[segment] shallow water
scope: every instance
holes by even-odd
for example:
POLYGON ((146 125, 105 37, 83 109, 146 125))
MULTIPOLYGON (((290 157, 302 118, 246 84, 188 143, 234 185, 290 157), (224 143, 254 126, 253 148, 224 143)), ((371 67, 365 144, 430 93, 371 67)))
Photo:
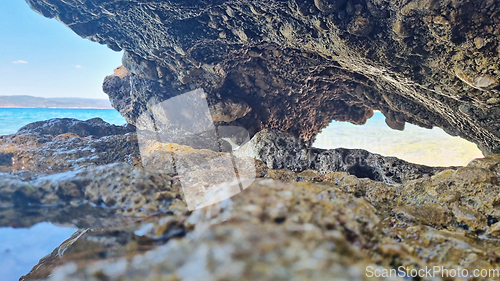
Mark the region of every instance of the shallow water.
POLYGON ((380 112, 375 112, 374 116, 368 120, 365 125, 355 125, 351 123, 334 121, 317 136, 314 146, 319 148, 330 149, 342 147, 345 148, 356 148, 365 149, 371 152, 389 156, 395 156, 410 162, 434 166, 463 166, 475 158, 483 157, 481 152, 476 145, 459 137, 452 137, 439 128, 427 129, 423 128, 407 123, 404 131, 399 131, 389 128, 385 123, 385 116, 380 112))
POLYGON ((0 108, 0 135, 13 134, 23 126, 33 122, 45 120, 53 118, 74 118, 84 120, 99 117, 105 121, 112 124, 121 125, 126 123, 125 119, 121 116, 119 112, 113 109, 63 109, 41 108, 0 108))
POLYGON ((65 240, 69 238, 77 229, 68 227, 57 226, 48 222, 41 222, 29 228, 0 227, 0 261, 0 272, 1 280, 10 281, 19 280, 20 277, 26 274, 38 263, 40 259, 49 254, 65 240))

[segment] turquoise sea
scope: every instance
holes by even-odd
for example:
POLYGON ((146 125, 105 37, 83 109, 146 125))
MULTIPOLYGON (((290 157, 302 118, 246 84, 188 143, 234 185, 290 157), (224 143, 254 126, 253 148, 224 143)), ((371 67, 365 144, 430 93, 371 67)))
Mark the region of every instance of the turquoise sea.
POLYGON ((85 120, 97 117, 101 118, 105 121, 112 124, 121 125, 126 123, 125 119, 121 116, 119 112, 113 109, 70 109, 48 108, 0 108, 0 135, 12 134, 25 125, 33 122, 55 118, 73 118, 81 120, 85 120))

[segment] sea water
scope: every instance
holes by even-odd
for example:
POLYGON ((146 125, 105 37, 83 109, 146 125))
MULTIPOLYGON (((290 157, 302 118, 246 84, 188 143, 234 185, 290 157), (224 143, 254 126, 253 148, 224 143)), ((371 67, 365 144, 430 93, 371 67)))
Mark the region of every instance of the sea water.
POLYGON ((0 259, 0 280, 11 281, 19 280, 20 277, 29 273, 33 266, 37 264, 39 260, 51 252, 74 233, 78 230, 76 228, 57 226, 51 223, 45 222, 41 222, 29 228, 0 227, 0 259))
POLYGON ((119 112, 113 109, 65 109, 43 108, 0 108, 0 135, 12 134, 17 132, 21 127, 30 123, 38 121, 47 120, 53 118, 73 118, 81 120, 85 120, 98 117, 109 123, 117 125, 122 125, 126 123, 125 119, 121 116, 119 112))

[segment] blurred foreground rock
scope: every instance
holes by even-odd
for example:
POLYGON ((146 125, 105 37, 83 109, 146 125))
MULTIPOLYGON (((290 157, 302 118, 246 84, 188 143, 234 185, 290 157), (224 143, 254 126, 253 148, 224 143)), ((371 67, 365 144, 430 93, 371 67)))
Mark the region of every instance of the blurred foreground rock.
POLYGON ((446 268, 493 269, 500 267, 500 209, 500 155, 494 155, 472 161, 467 167, 437 168, 414 165, 392 157, 385 157, 358 150, 307 150, 299 140, 281 132, 268 130, 259 133, 249 142, 237 149, 235 161, 245 163, 254 162, 257 179, 249 187, 230 198, 201 209, 189 210, 185 196, 200 196, 200 187, 209 191, 212 187, 210 176, 222 168, 220 162, 206 162, 217 156, 230 154, 176 144, 149 146, 147 162, 140 161, 133 132, 98 138, 64 134, 57 136, 21 133, 1 137, 0 153, 38 157, 43 147, 58 146, 67 157, 54 159, 52 165, 78 158, 84 147, 98 143, 123 158, 83 157, 82 165, 65 167, 58 172, 49 169, 45 160, 37 160, 38 166, 27 166, 19 170, 6 166, 11 171, 0 173, 0 226, 28 227, 42 220, 81 228, 45 258, 21 280, 305 280, 373 280, 366 276, 368 266, 378 269, 396 269, 400 266, 410 269, 437 266, 446 268), (351 153, 379 173, 388 165, 402 177, 398 182, 392 177, 372 179, 364 174, 357 174, 347 165, 331 164, 325 155, 333 155, 351 153), (188 155, 189 163, 175 162, 181 165, 196 165, 191 179, 206 182, 203 187, 182 185, 182 178, 164 168, 172 156, 188 155), (244 157, 250 153, 261 160, 244 157), (299 166, 289 159, 298 159, 299 166), (125 159, 137 159, 133 164, 125 159))
MULTIPOLYGON (((410 269, 437 266, 446 268, 493 269, 499 266, 498 220, 500 213, 494 208, 500 189, 498 168, 500 158, 496 154, 455 171, 446 170, 431 177, 409 181, 404 184, 387 184, 357 177, 341 172, 331 173, 323 176, 311 170, 297 174, 289 170, 268 170, 245 191, 217 204, 190 212, 182 200, 174 199, 164 211, 147 217, 131 212, 122 215, 135 217, 133 223, 115 226, 111 233, 104 228, 97 232, 87 231, 69 246, 64 243, 65 254, 62 258, 53 253, 49 267, 43 259, 33 274, 41 268, 54 268, 49 280, 200 280, 303 280, 307 278, 314 280, 330 280, 332 276, 341 280, 371 280, 365 276, 367 266, 390 269, 404 266, 410 269), (103 255, 96 256, 83 250, 90 245, 103 255), (284 172, 290 177, 287 183, 280 179, 284 172)), ((124 203, 117 210, 128 204, 132 207, 138 203, 129 200, 141 194, 165 194, 161 191, 146 190, 129 193, 108 193, 107 197, 124 203)), ((100 181, 101 168, 92 168, 85 172, 100 181)), ((114 165, 104 169, 126 171, 125 167, 114 165)), ((138 175, 149 178, 148 174, 138 171, 138 175)), ((128 186, 121 180, 115 186, 128 186)), ((78 182, 79 178, 67 178, 78 182)))

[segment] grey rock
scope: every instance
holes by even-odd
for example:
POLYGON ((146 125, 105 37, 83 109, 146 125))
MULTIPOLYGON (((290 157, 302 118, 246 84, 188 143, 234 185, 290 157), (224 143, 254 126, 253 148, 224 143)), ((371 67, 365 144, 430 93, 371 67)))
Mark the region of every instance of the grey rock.
POLYGON ((309 148, 299 139, 280 131, 266 129, 258 133, 247 143, 234 152, 236 156, 248 156, 262 161, 271 169, 288 169, 299 172, 309 169, 313 169, 324 175, 335 172, 346 172, 360 178, 366 178, 387 183, 402 183, 411 180, 424 177, 429 177, 439 172, 450 168, 455 169, 455 167, 431 167, 423 165, 413 164, 395 157, 391 157, 383 156, 360 149, 347 149, 341 148, 326 150, 313 148, 309 148))
POLYGON ((338 148, 322 152, 317 155, 312 166, 318 170, 323 175, 334 172, 346 172, 359 178, 366 178, 387 183, 401 183, 420 178, 429 177, 437 173, 446 169, 455 169, 455 167, 431 167, 423 165, 413 164, 395 157, 388 157, 373 153, 360 149, 350 149, 338 148))
POLYGON ((302 171, 308 169, 311 163, 310 156, 310 152, 301 140, 281 131, 266 129, 255 134, 253 138, 233 153, 238 157, 248 156, 262 161, 271 169, 282 169, 286 168, 295 171, 302 171))
POLYGON ((301 138, 309 143, 332 119, 362 124, 372 115, 372 110, 379 110, 388 116, 388 125, 401 130, 405 122, 428 128, 437 126, 478 144, 485 154, 500 152, 500 113, 499 107, 486 102, 499 97, 498 33, 500 18, 495 16, 500 7, 496 1, 390 1, 368 0, 364 1, 318 0, 313 1, 277 0, 263 2, 254 0, 236 1, 118 1, 111 0, 89 1, 27 0, 31 7, 45 16, 58 19, 82 37, 107 45, 112 49, 126 51, 123 62, 130 74, 106 80, 104 87, 115 107, 133 124, 148 107, 180 94, 203 87, 210 103, 231 106, 226 100, 234 99, 248 105, 251 110, 222 116, 218 121, 244 127, 252 134, 266 128, 275 128, 301 138), (477 50, 473 38, 484 38, 481 48, 477 50), (466 114, 458 109, 466 105, 472 109, 466 114))
POLYGON ((153 201, 153 196, 158 193, 167 192, 180 193, 179 187, 172 185, 172 177, 157 171, 135 168, 125 163, 118 163, 95 167, 85 168, 73 171, 40 177, 32 180, 25 181, 15 175, 2 173, 0 181, 0 204, 4 206, 24 207, 29 206, 50 206, 55 204, 66 205, 76 205, 88 202, 99 206, 103 205, 115 209, 121 209, 123 213, 130 208, 129 212, 136 212, 148 202, 152 203, 150 207, 156 209, 149 212, 155 212, 161 209, 168 209, 168 202, 174 200, 175 196, 162 199, 157 198, 153 201))
POLYGON ((55 136, 67 133, 73 133, 81 137, 93 136, 100 137, 123 134, 133 132, 135 131, 135 127, 129 124, 122 126, 113 125, 106 122, 100 118, 94 118, 84 121, 71 118, 54 118, 48 120, 35 122, 24 126, 18 130, 17 134, 29 134, 50 135, 55 136))
MULTIPOLYGON (((0 162, 0 171, 9 172, 30 171, 36 174, 52 174, 75 170, 84 167, 103 165, 114 163, 127 163, 134 166, 140 165, 141 158, 136 133, 131 133, 106 136, 98 138, 85 137, 81 137, 73 133, 67 133, 55 136, 49 135, 44 135, 25 133, 27 134, 19 133, 14 135, 0 136, 0 155, 4 161, 0 162)), ((34 132, 30 130, 22 130, 25 132, 34 132)), ((106 127, 97 130, 105 131, 106 127)), ((50 133, 55 133, 53 129, 50 133)))

